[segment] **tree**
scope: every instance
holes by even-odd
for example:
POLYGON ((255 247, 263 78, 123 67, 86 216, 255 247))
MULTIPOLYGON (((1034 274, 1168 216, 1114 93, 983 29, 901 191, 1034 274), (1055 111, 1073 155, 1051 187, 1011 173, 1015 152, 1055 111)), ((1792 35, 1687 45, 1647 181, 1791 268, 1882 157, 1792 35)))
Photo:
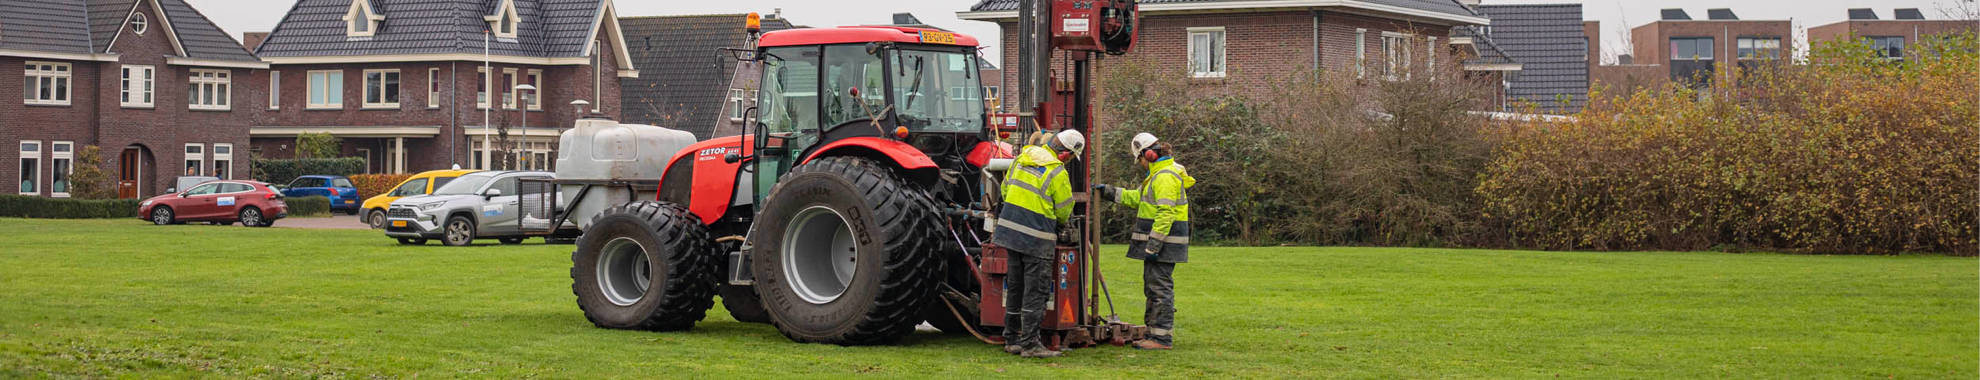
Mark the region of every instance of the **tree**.
POLYGON ((296 158, 334 158, 341 155, 341 140, 326 132, 319 133, 307 133, 299 134, 297 138, 296 158))
POLYGON ((69 193, 74 197, 81 199, 114 199, 117 195, 116 188, 107 171, 102 168, 102 155, 99 147, 91 145, 83 147, 78 151, 69 177, 70 185, 69 193))

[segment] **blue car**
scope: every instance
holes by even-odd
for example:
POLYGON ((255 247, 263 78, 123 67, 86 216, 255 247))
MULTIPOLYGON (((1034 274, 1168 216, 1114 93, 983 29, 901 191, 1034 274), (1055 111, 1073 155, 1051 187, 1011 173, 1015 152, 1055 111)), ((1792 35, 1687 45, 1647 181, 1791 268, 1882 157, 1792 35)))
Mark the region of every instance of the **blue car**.
POLYGON ((281 190, 285 197, 294 198, 313 196, 321 196, 330 199, 332 212, 341 211, 350 215, 357 215, 361 210, 361 203, 363 198, 349 178, 342 176, 316 175, 308 175, 297 178, 281 190))

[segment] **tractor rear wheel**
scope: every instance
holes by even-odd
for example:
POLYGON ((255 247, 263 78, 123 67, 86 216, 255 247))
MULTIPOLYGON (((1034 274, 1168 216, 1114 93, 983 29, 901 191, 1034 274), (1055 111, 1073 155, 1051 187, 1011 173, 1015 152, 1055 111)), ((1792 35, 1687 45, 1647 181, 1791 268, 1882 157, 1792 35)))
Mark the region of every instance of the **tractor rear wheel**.
POLYGON ((911 333, 922 320, 924 308, 933 301, 945 266, 939 259, 941 218, 930 195, 869 158, 829 157, 797 167, 770 190, 753 237, 752 260, 756 291, 779 331, 796 342, 862 345, 889 343, 911 333))
POLYGON ((572 290, 587 319, 600 328, 660 331, 687 330, 703 318, 713 302, 719 269, 717 252, 704 225, 686 208, 672 203, 644 201, 609 208, 594 218, 589 231, 580 238, 572 257, 572 290))

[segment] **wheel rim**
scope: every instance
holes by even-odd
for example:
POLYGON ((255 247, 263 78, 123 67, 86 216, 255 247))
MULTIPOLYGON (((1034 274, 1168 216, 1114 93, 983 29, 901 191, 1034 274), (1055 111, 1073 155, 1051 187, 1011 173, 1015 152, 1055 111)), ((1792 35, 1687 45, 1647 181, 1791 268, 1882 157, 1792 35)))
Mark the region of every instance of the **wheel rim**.
POLYGON ((824 206, 813 206, 798 213, 792 220, 784 234, 781 256, 785 274, 792 289, 801 299, 814 304, 826 304, 840 297, 849 286, 856 271, 856 243, 845 217, 835 210, 824 206))
POLYGON ((374 211, 368 214, 368 222, 372 228, 383 228, 385 221, 384 213, 378 211, 374 211))
POLYGON ((467 242, 470 236, 468 231, 469 227, 467 222, 463 220, 455 220, 449 223, 447 231, 447 239, 451 242, 458 244, 467 242))
POLYGON ((159 208, 153 212, 153 221, 158 224, 166 224, 171 222, 171 210, 164 208, 159 208))
POLYGON ((602 292, 611 303, 621 306, 631 305, 642 299, 651 282, 651 267, 643 246, 631 238, 619 237, 607 243, 598 258, 596 278, 602 292))
POLYGON ((241 214, 241 221, 243 225, 252 226, 260 225, 261 218, 259 212, 254 209, 244 209, 241 214))

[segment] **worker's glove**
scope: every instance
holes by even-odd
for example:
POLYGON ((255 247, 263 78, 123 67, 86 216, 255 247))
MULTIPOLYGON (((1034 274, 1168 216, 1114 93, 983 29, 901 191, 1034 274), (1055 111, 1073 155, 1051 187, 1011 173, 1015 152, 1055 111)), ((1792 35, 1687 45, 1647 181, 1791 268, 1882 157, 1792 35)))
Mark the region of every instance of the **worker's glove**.
POLYGON ((1162 251, 1163 243, 1151 239, 1143 244, 1145 260, 1153 261, 1157 259, 1162 251))
POLYGON ((1097 184, 1092 187, 1101 197, 1103 199, 1110 202, 1117 202, 1121 190, 1120 188, 1104 184, 1097 184))

